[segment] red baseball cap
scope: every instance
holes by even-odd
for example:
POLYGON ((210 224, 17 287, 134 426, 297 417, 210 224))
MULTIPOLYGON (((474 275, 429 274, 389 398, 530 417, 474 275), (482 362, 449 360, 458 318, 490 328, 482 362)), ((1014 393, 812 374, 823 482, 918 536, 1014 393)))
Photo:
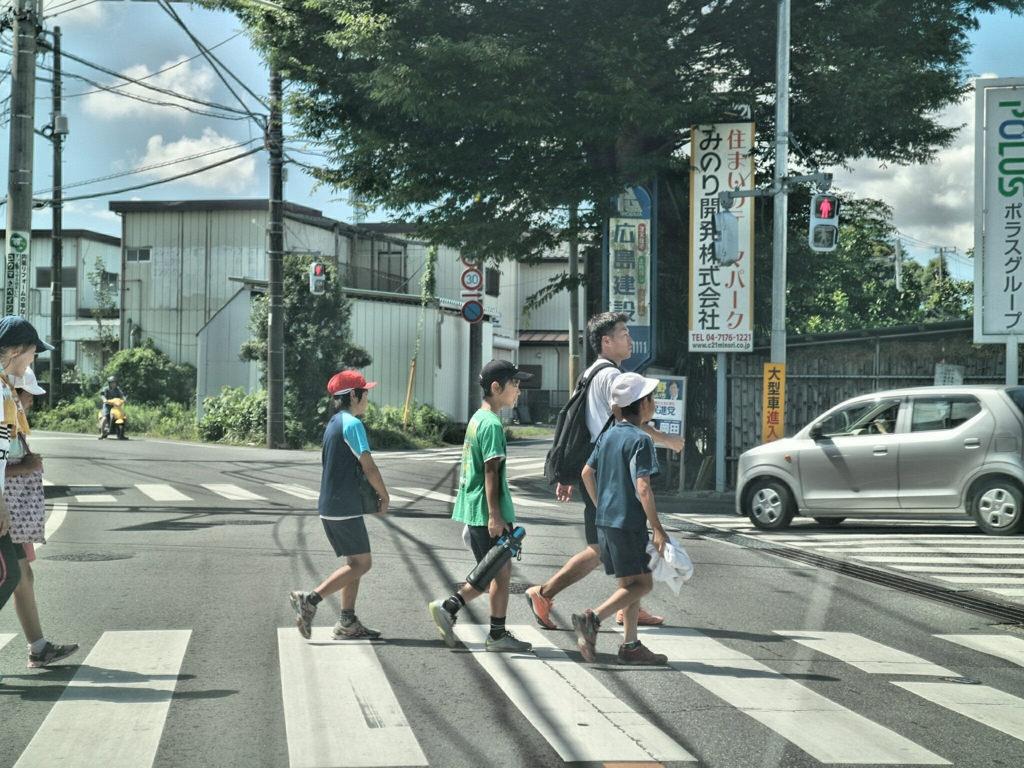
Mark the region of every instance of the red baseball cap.
POLYGON ((369 389, 375 387, 378 382, 367 382, 362 374, 354 370, 345 370, 338 373, 329 380, 327 387, 331 396, 336 396, 348 393, 354 389, 369 389))

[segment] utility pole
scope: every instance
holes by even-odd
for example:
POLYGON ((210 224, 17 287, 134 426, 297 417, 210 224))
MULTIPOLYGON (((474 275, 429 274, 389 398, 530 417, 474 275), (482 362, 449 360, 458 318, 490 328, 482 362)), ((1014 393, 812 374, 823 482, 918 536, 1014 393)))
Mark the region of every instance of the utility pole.
POLYGON ((895 282, 897 291, 902 292, 902 266, 903 258, 901 241, 898 238, 896 241, 894 258, 895 274, 895 282))
POLYGON ((279 71, 272 70, 270 78, 270 113, 267 129, 267 141, 269 154, 270 182, 268 238, 268 341, 267 374, 268 398, 267 445, 269 449, 284 448, 284 321, 283 298, 283 261, 284 241, 283 218, 283 133, 281 109, 282 95, 282 79, 279 71))
POLYGON ((23 272, 27 267, 31 238, 32 222, 33 147, 34 143, 36 40, 40 0, 14 0, 11 79, 9 159, 6 231, 5 314, 21 313, 26 309, 21 306, 23 272))
POLYGON ((52 409, 60 400, 62 380, 62 324, 63 316, 62 293, 62 262, 63 258, 62 237, 62 151, 63 138, 68 133, 66 119, 62 114, 61 55, 61 31, 58 25, 53 31, 53 75, 52 86, 53 108, 49 137, 53 144, 52 242, 51 277, 51 322, 50 343, 54 348, 50 353, 49 405, 52 409))
POLYGON ((569 207, 569 224, 570 228, 568 276, 572 284, 569 295, 569 319, 568 328, 569 332, 568 391, 571 396, 581 372, 579 333, 579 291, 576 282, 578 278, 578 240, 576 232, 576 228, 578 221, 578 204, 574 201, 569 207))
POLYGON ((775 116, 775 161, 773 189, 778 189, 774 197, 773 248, 772 327, 771 334, 771 362, 785 364, 787 335, 786 326, 786 307, 788 200, 785 186, 786 172, 788 165, 790 41, 791 0, 778 0, 777 40, 777 78, 775 116))

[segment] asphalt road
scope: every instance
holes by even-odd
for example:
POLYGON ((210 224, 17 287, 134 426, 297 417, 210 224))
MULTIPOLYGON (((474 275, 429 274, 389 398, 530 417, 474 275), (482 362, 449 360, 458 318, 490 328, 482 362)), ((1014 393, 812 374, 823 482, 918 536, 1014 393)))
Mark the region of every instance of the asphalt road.
MULTIPOLYGON (((335 642, 328 635, 340 612, 334 598, 321 606, 312 643, 300 640, 286 595, 292 589, 311 589, 337 565, 315 513, 320 455, 136 439, 125 443, 37 432, 31 443, 45 458, 52 534, 34 566, 44 629, 51 640, 83 645, 64 666, 27 670, 24 641, 11 606, 0 614, 0 766, 257 766, 428 765, 440 768, 628 764, 803 767, 823 764, 1013 766, 1024 764, 1024 632, 985 616, 807 565, 700 530, 733 531, 728 501, 662 499, 665 519, 695 561, 696 573, 678 597, 659 584, 644 606, 666 617, 666 627, 645 632, 644 643, 671 656, 668 669, 634 669, 615 665, 616 629, 609 621, 602 630, 598 664, 582 664, 571 630, 541 631, 519 593, 513 596, 508 620, 537 650, 512 657, 477 652, 487 605, 471 603, 456 628, 464 644, 452 651, 441 643, 425 607, 430 600, 451 592, 473 566, 450 513, 459 449, 375 454, 396 502, 388 517, 368 521, 375 565, 362 583, 357 613, 385 634, 381 642, 335 642)), ((581 504, 557 504, 540 478, 545 442, 513 443, 508 463, 519 519, 528 531, 523 559, 513 567, 514 589, 544 580, 582 546, 581 504)), ((614 589, 611 578, 597 572, 559 596, 553 616, 566 628, 571 614, 599 603, 614 589)))

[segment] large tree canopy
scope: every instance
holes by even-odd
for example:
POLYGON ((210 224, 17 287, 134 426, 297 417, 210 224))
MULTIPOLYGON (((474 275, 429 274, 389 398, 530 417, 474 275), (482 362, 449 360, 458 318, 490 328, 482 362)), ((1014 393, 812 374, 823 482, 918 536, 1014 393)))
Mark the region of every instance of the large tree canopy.
MULTIPOLYGON (((281 11, 242 0, 205 0, 239 13, 269 60, 289 81, 288 107, 302 134, 327 151, 328 165, 313 171, 320 180, 420 222, 422 233, 438 243, 472 248, 493 259, 534 257, 565 236, 565 210, 574 202, 582 205, 581 227, 593 231, 603 205, 622 184, 644 181, 665 168, 681 169, 690 125, 721 120, 729 103, 756 104, 762 172, 769 170, 775 81, 776 2, 769 0, 277 0, 281 11)), ((1024 0, 826 0, 793 3, 791 130, 815 161, 836 163, 863 156, 894 162, 922 162, 951 141, 957 128, 940 125, 936 114, 965 93, 967 37, 979 13, 1000 8, 1022 11, 1024 0)))

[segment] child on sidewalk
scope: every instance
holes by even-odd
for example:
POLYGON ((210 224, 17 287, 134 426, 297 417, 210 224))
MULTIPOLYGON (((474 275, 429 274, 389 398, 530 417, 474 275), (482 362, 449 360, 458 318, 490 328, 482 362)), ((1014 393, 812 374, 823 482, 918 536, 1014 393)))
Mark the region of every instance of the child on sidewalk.
POLYGON ((358 417, 364 413, 368 404, 368 390, 377 385, 353 370, 344 370, 335 375, 327 384, 335 413, 326 428, 322 451, 322 477, 318 507, 325 533, 337 556, 347 558, 346 565, 337 570, 312 592, 293 591, 289 596, 296 613, 296 623, 300 634, 307 639, 311 637, 311 624, 321 600, 340 590, 341 616, 332 633, 333 639, 377 639, 381 633, 364 625, 354 614, 361 577, 370 570, 372 563, 370 546, 358 484, 358 473, 360 469, 381 498, 375 515, 382 516, 387 513, 390 498, 380 473, 371 455, 365 429, 358 417))
MULTIPOLYGON (((506 440, 499 414, 501 409, 514 407, 519 394, 520 381, 532 378, 532 374, 524 373, 509 361, 493 360, 483 367, 480 374, 483 402, 468 424, 464 444, 458 493, 453 512, 453 520, 464 523, 469 527, 472 550, 478 564, 515 520, 513 504, 506 480, 506 440)), ((489 584, 490 612, 490 632, 485 644, 486 650, 492 652, 525 652, 532 650, 532 644, 517 639, 507 631, 505 624, 508 603, 511 566, 510 561, 489 584)), ((454 627, 458 612, 466 603, 483 594, 467 583, 449 598, 435 600, 429 604, 431 615, 445 643, 451 648, 455 643, 454 627)))
POLYGON ((651 419, 655 412, 653 393, 659 381, 633 373, 624 373, 617 377, 612 388, 612 402, 621 408, 623 418, 602 435, 582 474, 582 479, 591 498, 596 501, 596 521, 601 557, 607 572, 616 576, 620 588, 595 611, 588 608, 583 614, 573 614, 572 620, 581 654, 586 662, 595 661, 597 634, 602 620, 623 609, 624 640, 618 651, 618 663, 632 665, 665 665, 667 656, 654 653, 640 643, 637 636, 637 621, 641 598, 651 591, 653 582, 646 551, 649 523, 654 533, 653 543, 660 554, 669 540, 657 514, 649 478, 660 473, 652 439, 640 428, 641 424, 651 419))

